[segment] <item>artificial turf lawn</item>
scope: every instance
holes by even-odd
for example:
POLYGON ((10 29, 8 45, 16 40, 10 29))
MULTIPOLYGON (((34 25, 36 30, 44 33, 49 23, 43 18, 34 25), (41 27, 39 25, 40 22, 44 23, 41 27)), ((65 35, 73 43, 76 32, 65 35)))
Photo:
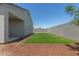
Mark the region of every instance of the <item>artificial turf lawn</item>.
POLYGON ((44 43, 57 44, 74 44, 74 41, 63 37, 58 36, 54 34, 46 33, 34 33, 28 40, 26 39, 25 43, 29 44, 33 44, 38 43, 36 44, 40 43, 44 43))

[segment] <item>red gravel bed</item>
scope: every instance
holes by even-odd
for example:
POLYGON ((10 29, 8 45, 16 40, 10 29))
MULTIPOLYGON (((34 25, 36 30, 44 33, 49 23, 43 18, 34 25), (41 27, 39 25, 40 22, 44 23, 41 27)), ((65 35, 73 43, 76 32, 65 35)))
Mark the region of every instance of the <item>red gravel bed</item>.
POLYGON ((5 45, 1 46, 0 47, 1 47, 0 50, 0 54, 3 55, 21 55, 19 56, 24 55, 28 55, 32 56, 35 55, 33 56, 39 55, 43 56, 44 55, 48 55, 46 56, 51 55, 49 56, 54 55, 58 56, 58 55, 62 56, 65 55, 63 56, 68 55, 72 56, 77 54, 78 52, 73 50, 68 47, 64 45, 60 45, 50 44, 35 44, 33 45, 24 45, 20 46, 16 45, 7 45, 3 46, 5 45))
POLYGON ((23 41, 10 43, 6 44, 0 44, 0 55, 4 55, 15 56, 75 56, 79 54, 79 52, 75 50, 74 50, 67 46, 63 44, 24 44, 24 39, 23 41))

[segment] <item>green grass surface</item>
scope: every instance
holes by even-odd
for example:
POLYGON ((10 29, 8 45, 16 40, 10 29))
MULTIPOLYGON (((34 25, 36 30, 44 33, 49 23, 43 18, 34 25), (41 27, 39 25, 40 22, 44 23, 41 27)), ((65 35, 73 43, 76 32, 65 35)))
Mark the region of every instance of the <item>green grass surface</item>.
POLYGON ((25 43, 28 44, 43 43, 50 44, 73 44, 75 42, 73 40, 67 39, 63 37, 58 36, 53 34, 45 33, 34 33, 28 40, 27 39, 25 43))

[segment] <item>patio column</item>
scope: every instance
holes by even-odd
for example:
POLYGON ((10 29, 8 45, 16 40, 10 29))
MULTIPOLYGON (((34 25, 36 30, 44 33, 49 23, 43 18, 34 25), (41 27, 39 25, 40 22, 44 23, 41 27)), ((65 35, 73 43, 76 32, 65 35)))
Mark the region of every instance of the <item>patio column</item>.
POLYGON ((5 12, 5 15, 4 19, 5 17, 4 22, 4 43, 9 41, 9 15, 8 11, 5 12))

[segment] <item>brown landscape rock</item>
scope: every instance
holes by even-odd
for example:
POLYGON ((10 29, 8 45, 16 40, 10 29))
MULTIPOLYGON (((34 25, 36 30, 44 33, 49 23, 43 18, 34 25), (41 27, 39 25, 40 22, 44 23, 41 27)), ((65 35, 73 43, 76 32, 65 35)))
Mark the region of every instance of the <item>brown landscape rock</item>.
POLYGON ((79 52, 78 51, 73 49, 66 45, 62 44, 24 44, 24 41, 26 40, 21 40, 23 41, 16 42, 5 44, 0 44, 0 55, 4 55, 17 56, 74 56, 79 54, 79 52))

